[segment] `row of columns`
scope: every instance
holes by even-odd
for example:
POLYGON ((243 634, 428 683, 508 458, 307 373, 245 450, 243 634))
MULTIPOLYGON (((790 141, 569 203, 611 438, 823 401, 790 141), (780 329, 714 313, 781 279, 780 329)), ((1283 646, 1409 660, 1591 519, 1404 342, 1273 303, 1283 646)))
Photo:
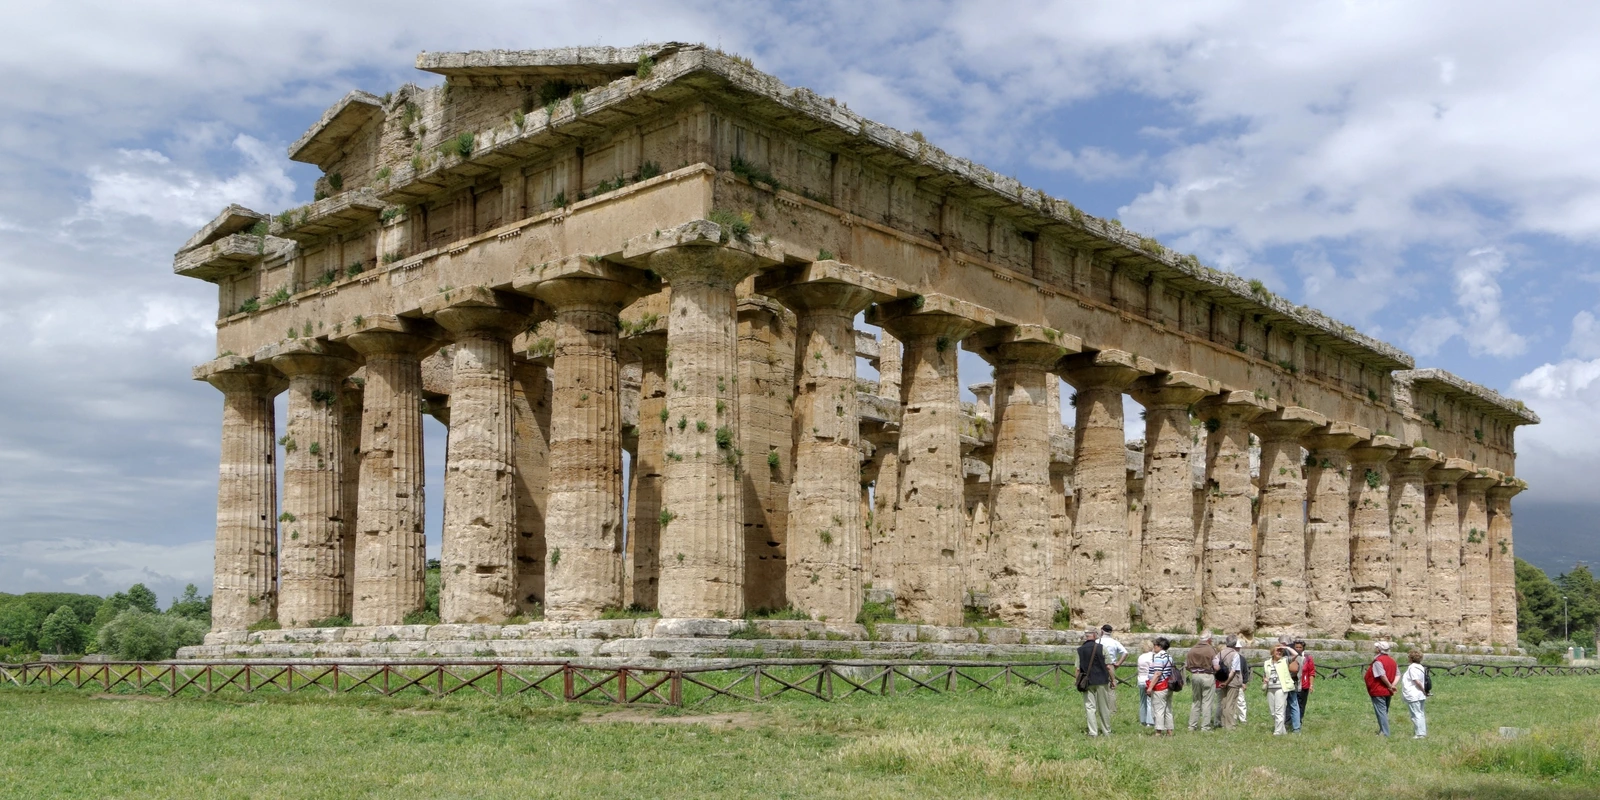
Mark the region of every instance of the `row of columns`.
MULTIPOLYGON (((863 521, 853 318, 885 294, 825 263, 766 290, 796 313, 792 471, 786 514, 785 600, 816 619, 854 620, 868 582, 894 591, 899 616, 932 624, 960 624, 963 599, 963 477, 956 352, 962 342, 995 366, 994 437, 988 508, 996 564, 990 598, 1008 624, 1047 627, 1064 603, 1076 622, 1128 625, 1135 611, 1150 628, 1430 634, 1441 640, 1515 641, 1508 485, 1459 462, 1296 408, 1283 408, 1194 374, 1157 372, 1150 362, 1119 351, 1084 352, 1075 338, 1038 326, 997 326, 990 311, 944 296, 921 296, 873 305, 873 321, 885 330, 880 390, 902 406, 897 447, 877 460, 874 526, 863 521), (1051 472, 1052 391, 1058 374, 1077 390, 1071 519, 1056 507, 1064 476, 1051 472), (1140 550, 1131 552, 1122 397, 1126 392, 1147 409, 1140 550), (1197 515, 1188 463, 1198 439, 1190 414, 1204 421, 1207 477, 1203 511, 1197 515), (1261 440, 1260 482, 1251 482, 1250 433, 1261 440)), ((628 560, 623 557, 618 314, 632 300, 659 287, 634 270, 580 257, 537 267, 507 294, 480 287, 442 292, 421 309, 454 343, 440 605, 445 622, 501 621, 542 598, 548 619, 588 619, 629 602, 681 617, 728 617, 744 613, 746 561, 741 472, 748 468, 740 434, 737 286, 772 261, 751 250, 700 242, 646 251, 636 262, 671 285, 665 334, 633 337, 642 373, 628 560), (534 297, 554 324, 549 397, 543 397, 543 367, 514 358, 511 341, 530 321, 534 297)), ((216 625, 229 630, 275 615, 288 626, 349 613, 358 625, 394 624, 423 605, 422 357, 439 345, 441 331, 412 320, 375 316, 334 342, 296 338, 267 348, 254 359, 222 358, 198 372, 225 394, 217 550, 216 625), (274 495, 272 396, 289 391, 283 514, 274 495), (365 366, 357 405, 344 379, 365 366)))

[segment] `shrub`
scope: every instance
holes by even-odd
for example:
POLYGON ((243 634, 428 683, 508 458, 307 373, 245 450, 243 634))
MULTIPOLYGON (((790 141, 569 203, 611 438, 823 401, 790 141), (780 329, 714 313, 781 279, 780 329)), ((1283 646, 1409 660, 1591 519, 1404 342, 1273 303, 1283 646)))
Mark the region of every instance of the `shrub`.
POLYGON ((179 616, 157 614, 128 607, 99 631, 97 644, 101 652, 113 655, 120 660, 139 661, 153 661, 173 658, 178 648, 202 643, 207 627, 198 621, 179 616))
POLYGON ((40 629, 39 638, 40 647, 47 652, 58 654, 75 653, 81 652, 83 648, 83 635, 79 620, 70 606, 62 605, 44 620, 40 629))

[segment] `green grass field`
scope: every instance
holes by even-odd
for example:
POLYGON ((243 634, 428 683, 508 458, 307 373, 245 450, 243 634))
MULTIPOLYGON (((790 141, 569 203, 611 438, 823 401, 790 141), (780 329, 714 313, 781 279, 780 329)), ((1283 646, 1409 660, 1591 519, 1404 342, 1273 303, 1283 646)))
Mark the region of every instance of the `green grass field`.
MULTIPOLYGON (((1081 700, 1073 690, 1004 689, 994 693, 852 698, 828 704, 796 697, 759 705, 721 700, 706 709, 682 711, 607 708, 532 699, 339 697, 255 694, 167 700, 62 688, 0 688, 0 797, 271 797, 275 798, 414 797, 730 797, 845 798, 914 797, 1275 798, 1597 798, 1600 789, 1600 677, 1493 679, 1439 677, 1430 715, 1430 739, 1413 742, 1403 705, 1395 703, 1392 740, 1378 739, 1365 693, 1357 680, 1324 681, 1314 694, 1305 733, 1272 738, 1263 697, 1254 690, 1247 729, 1155 739, 1136 724, 1134 694, 1121 693, 1115 738, 1087 739, 1081 700), (1533 729, 1528 737, 1503 741, 1500 726, 1533 729)), ((1176 708, 1181 729, 1189 711, 1185 697, 1176 708)))

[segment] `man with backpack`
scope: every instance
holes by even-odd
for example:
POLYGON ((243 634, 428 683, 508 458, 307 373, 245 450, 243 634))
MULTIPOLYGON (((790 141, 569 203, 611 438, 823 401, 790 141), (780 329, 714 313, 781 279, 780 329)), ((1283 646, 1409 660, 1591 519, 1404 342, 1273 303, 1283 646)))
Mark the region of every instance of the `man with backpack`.
POLYGON ((1216 675, 1215 682, 1222 692, 1221 706, 1222 724, 1223 729, 1232 729, 1243 721, 1238 709, 1248 678, 1247 660, 1243 658, 1238 649, 1238 638, 1231 634, 1225 638, 1223 651, 1218 657, 1219 666, 1216 675))
POLYGON ((1379 735, 1386 738, 1390 735, 1388 714, 1391 699, 1398 681, 1398 667, 1395 661, 1389 654, 1392 644, 1386 641, 1374 642, 1374 657, 1364 672, 1364 678, 1379 727, 1379 735))
POLYGON ((1110 723, 1112 714, 1110 681, 1111 674, 1107 664, 1104 650, 1097 640, 1099 632, 1093 628, 1084 632, 1084 640, 1078 649, 1078 666, 1075 682, 1076 687, 1083 695, 1088 724, 1088 735, 1094 737, 1103 734, 1109 737, 1112 733, 1110 723))

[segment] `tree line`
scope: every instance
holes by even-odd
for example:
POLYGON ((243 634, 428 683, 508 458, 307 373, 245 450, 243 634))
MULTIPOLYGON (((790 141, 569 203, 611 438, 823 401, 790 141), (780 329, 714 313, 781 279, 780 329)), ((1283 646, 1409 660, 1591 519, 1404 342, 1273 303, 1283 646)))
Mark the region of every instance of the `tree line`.
POLYGON ((158 660, 172 658, 179 647, 200 644, 211 623, 211 596, 199 597, 197 587, 190 583, 164 612, 159 608, 157 595, 142 583, 103 598, 95 595, 66 593, 29 593, 17 595, 0 593, 0 661, 13 662, 31 659, 42 653, 61 655, 106 654, 120 660, 158 660))

